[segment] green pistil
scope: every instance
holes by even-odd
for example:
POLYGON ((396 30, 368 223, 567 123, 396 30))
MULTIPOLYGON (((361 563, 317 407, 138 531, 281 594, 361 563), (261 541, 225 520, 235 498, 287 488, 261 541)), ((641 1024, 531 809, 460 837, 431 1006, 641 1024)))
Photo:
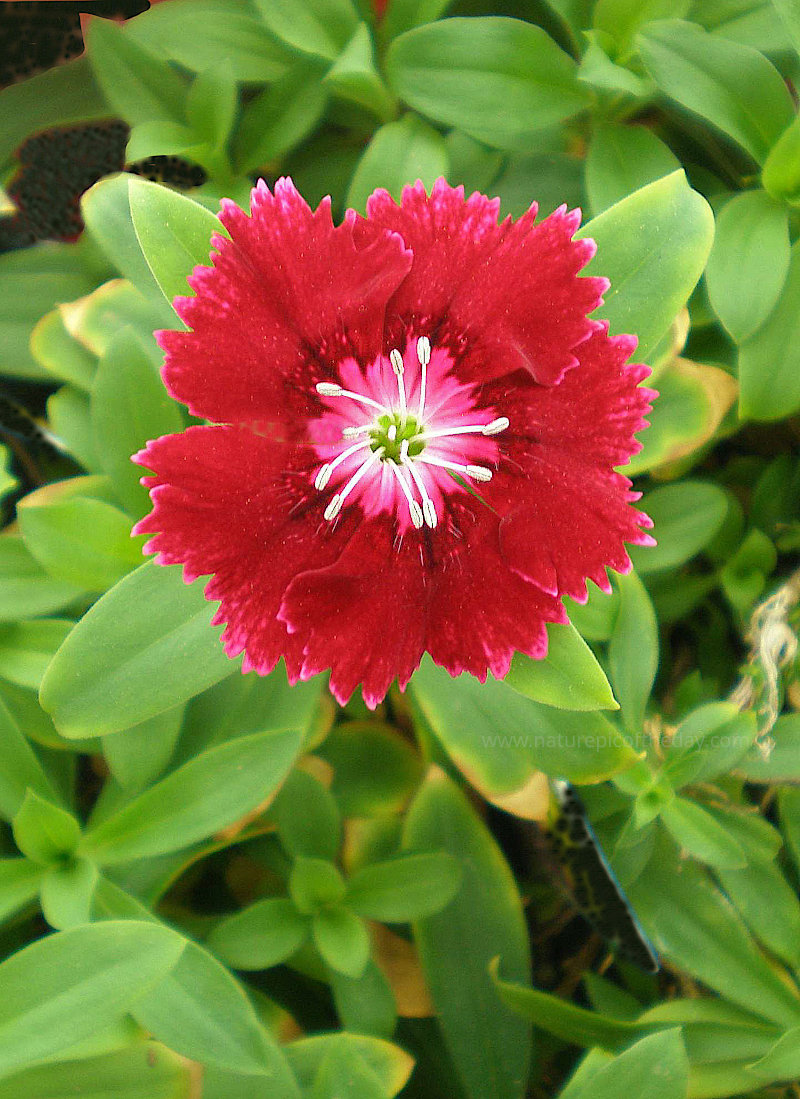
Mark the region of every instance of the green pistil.
POLYGON ((422 431, 419 422, 411 416, 402 417, 398 412, 391 415, 383 415, 379 417, 370 433, 370 446, 373 452, 383 447, 382 461, 390 460, 401 465, 401 451, 403 443, 408 441, 408 457, 415 458, 425 450, 425 443, 415 437, 422 431), (394 426, 395 432, 390 431, 394 426))

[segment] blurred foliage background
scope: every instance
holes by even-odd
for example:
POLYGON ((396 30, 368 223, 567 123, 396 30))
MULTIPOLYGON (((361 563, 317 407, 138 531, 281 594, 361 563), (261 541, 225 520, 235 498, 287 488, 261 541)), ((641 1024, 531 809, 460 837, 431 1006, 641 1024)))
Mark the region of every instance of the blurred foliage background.
POLYGON ((63 1099, 74 1094, 131 1099, 385 1099, 470 1099, 781 1096, 800 1094, 800 694, 796 685, 800 528, 800 127, 795 89, 800 68, 800 10, 794 0, 170 0, 151 6, 4 4, 5 55, 0 66, 0 507, 0 1099, 63 1099), (176 323, 169 301, 207 251, 220 196, 248 205, 251 182, 290 174, 311 204, 330 193, 336 214, 363 207, 372 189, 439 178, 500 197, 504 214, 579 204, 600 247, 592 269, 613 279, 605 310, 614 331, 636 331, 660 396, 628 472, 654 521, 658 546, 633 552, 635 571, 569 611, 574 627, 553 627, 547 662, 516 661, 506 683, 453 679, 429 663, 373 714, 356 701, 338 710, 319 679, 290 688, 281 669, 261 680, 223 657, 200 586, 147 563, 129 529, 150 507, 129 456, 150 438, 183 428, 189 417, 163 390, 153 329, 176 323), (548 776, 573 782, 617 878, 663 963, 648 974, 611 953, 544 837, 554 812, 548 776))

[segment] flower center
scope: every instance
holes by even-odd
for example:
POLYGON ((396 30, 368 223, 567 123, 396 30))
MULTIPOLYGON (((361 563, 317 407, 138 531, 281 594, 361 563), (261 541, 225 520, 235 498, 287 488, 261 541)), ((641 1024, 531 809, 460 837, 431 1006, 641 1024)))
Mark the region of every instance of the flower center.
POLYGON ((328 502, 323 515, 328 522, 336 518, 348 500, 358 498, 369 514, 397 503, 405 509, 413 527, 436 528, 445 495, 468 480, 487 483, 492 478, 492 469, 474 459, 496 460, 498 447, 488 440, 510 426, 507 417, 496 417, 483 423, 471 421, 487 417, 485 410, 478 414, 463 387, 449 373, 451 361, 445 352, 433 353, 428 337, 416 339, 415 354, 407 364, 397 348, 388 354, 394 381, 387 393, 383 358, 377 360, 365 378, 358 373, 352 389, 329 381, 315 385, 320 397, 341 400, 342 410, 338 414, 342 442, 321 447, 329 458, 317 471, 313 485, 321 493, 333 479, 337 489, 328 502), (435 403, 430 400, 429 383, 437 390, 435 403))

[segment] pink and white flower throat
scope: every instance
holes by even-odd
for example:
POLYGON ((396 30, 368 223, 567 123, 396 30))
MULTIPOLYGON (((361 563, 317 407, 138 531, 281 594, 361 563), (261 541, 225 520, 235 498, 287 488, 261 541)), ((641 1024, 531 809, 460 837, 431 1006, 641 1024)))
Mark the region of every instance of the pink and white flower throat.
POLYGON ((339 363, 339 382, 318 382, 316 387, 324 412, 309 423, 309 434, 321 464, 314 472, 314 488, 326 494, 324 518, 333 522, 343 509, 357 503, 366 518, 387 512, 395 514, 401 536, 410 529, 435 528, 444 517, 446 496, 468 491, 465 485, 489 482, 501 454, 494 437, 509 427, 508 419, 477 405, 475 386, 459 382, 453 372, 454 362, 448 350, 432 347, 426 336, 408 338, 403 354, 398 348, 378 357, 363 370, 352 356, 339 363))

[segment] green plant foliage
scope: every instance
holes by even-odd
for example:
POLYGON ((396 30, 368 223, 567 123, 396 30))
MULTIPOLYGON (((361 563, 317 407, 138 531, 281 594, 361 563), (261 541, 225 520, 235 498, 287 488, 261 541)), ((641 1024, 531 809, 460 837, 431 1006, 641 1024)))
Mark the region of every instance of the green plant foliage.
MULTIPOLYGON (((797 457, 800 356, 800 16, 790 0, 173 0, 129 18, 85 17, 86 54, 0 89, 0 219, 0 427, 0 1099, 752 1099, 784 1099, 800 1078, 800 462, 797 457), (292 683, 298 665, 257 675, 226 655, 202 578, 142 558, 145 537, 131 534, 152 505, 134 456, 152 440, 201 423, 165 388, 157 330, 182 328, 172 304, 214 252, 222 197, 248 210, 252 183, 289 175, 313 210, 327 195, 337 225, 348 207, 364 216, 371 193, 439 180, 500 199, 500 217, 580 206, 595 252, 584 272, 610 280, 595 319, 639 341, 631 359, 652 368, 643 384, 657 391, 638 453, 616 471, 653 523, 654 544, 629 546, 632 568, 589 582, 586 602, 564 598, 570 623, 549 625, 545 658, 514 654, 505 679, 452 676, 429 658, 372 711, 357 696, 337 706, 323 675, 292 683), (130 126, 125 171, 100 179, 78 198, 85 228, 75 240, 10 247, 26 204, 55 201, 66 160, 46 176, 31 158, 49 130, 114 119, 130 126), (627 935, 653 944, 662 970, 638 972, 624 942, 599 940, 609 889, 627 935), (203 170, 203 184, 176 185, 160 155, 203 170), (563 780, 575 785, 586 819, 563 812, 563 780), (567 852, 591 843, 593 870, 567 852)), ((301 420, 274 424, 254 399, 251 429, 266 439, 303 443, 301 420)), ((458 268, 442 283, 435 258, 423 274, 437 295, 457 294, 458 268)), ((386 609, 387 644, 395 641, 405 588, 386 609)), ((335 296, 350 274, 333 264, 327 290, 335 296)), ((98 135, 77 130, 66 139, 76 150, 98 135)), ((271 382, 274 355, 265 341, 261 369, 271 382)), ((590 435, 599 455, 610 445, 604 427, 590 435)), ((449 248, 450 224, 433 220, 449 248)), ((596 393, 581 393, 590 418, 596 393)))

